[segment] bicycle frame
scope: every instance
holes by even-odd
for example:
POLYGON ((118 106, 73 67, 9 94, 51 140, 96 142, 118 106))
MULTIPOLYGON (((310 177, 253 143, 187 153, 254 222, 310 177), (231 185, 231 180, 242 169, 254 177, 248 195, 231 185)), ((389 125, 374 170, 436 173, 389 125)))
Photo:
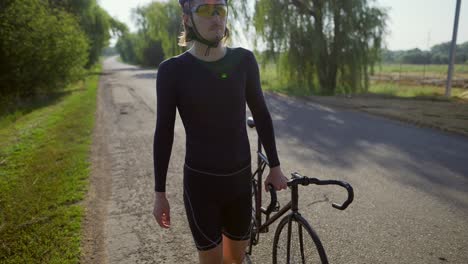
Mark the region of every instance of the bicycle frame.
MULTIPOLYGON (((292 174, 292 179, 288 182, 288 186, 291 190, 291 201, 284 206, 283 207, 277 206, 277 200, 276 191, 273 186, 269 186, 271 201, 269 205, 266 209, 262 207, 262 177, 264 169, 269 163, 267 158, 262 152, 262 144, 259 136, 258 138, 257 161, 257 169, 252 176, 252 186, 254 191, 253 195, 255 196, 255 221, 252 234, 247 254, 251 255, 253 246, 258 244, 260 233, 264 233, 268 232, 268 227, 282 216, 288 211, 293 211, 287 216, 289 219, 298 218, 303 219, 298 211, 298 202, 299 198, 298 189, 299 184, 306 186, 310 184, 323 185, 338 185, 346 189, 348 193, 348 198, 342 205, 334 203, 331 205, 337 209, 344 210, 353 202, 354 194, 352 186, 345 182, 334 180, 320 180, 316 178, 311 178, 303 176, 296 172, 292 174), (264 223, 262 223, 262 214, 265 214, 266 218, 264 223), (271 218, 270 215, 272 212, 276 212, 271 218)), ((317 235, 315 235, 317 241, 314 241, 318 247, 319 252, 323 263, 328 263, 325 252, 317 235)), ((249 118, 247 123, 251 128, 255 126, 252 118, 249 118)), ((289 238, 288 239, 288 259, 289 257, 289 238)), ((310 231, 313 232, 312 228, 309 226, 310 231)))
MULTIPOLYGON (((252 181, 256 188, 255 217, 257 225, 255 226, 256 230, 256 237, 252 237, 249 247, 248 254, 251 254, 252 248, 253 245, 257 245, 259 241, 259 234, 269 232, 268 227, 274 222, 288 211, 292 209, 292 214, 297 214, 298 208, 298 190, 297 186, 291 186, 292 192, 292 197, 291 201, 280 209, 276 207, 277 200, 276 196, 276 192, 274 189, 270 189, 270 193, 272 198, 271 202, 267 209, 261 207, 262 201, 262 176, 265 168, 269 163, 267 157, 262 152, 262 144, 259 136, 258 138, 257 149, 257 169, 252 176, 252 181), (265 214, 266 218, 264 223, 262 223, 262 214, 265 214), (273 211, 278 211, 271 218, 270 215, 273 211)), ((248 121, 250 127, 254 126, 253 122, 249 123, 254 120, 252 119, 248 121)))
POLYGON ((259 137, 258 139, 257 162, 258 166, 256 171, 253 173, 252 180, 255 184, 256 190, 257 195, 255 196, 256 200, 255 205, 255 217, 257 225, 256 237, 251 240, 251 244, 249 248, 249 255, 252 249, 252 245, 257 245, 259 241, 259 234, 269 232, 268 227, 279 218, 284 215, 287 211, 291 210, 294 211, 290 214, 296 214, 298 210, 298 186, 291 186, 292 193, 292 197, 291 201, 280 209, 276 207, 277 200, 276 193, 273 189, 271 192, 272 200, 270 204, 267 209, 261 207, 262 201, 262 178, 263 172, 265 168, 268 164, 268 160, 266 156, 262 153, 262 145, 259 137), (262 223, 262 214, 265 214, 266 218, 264 223, 262 223), (270 219, 270 214, 274 211, 278 211, 273 215, 270 219))

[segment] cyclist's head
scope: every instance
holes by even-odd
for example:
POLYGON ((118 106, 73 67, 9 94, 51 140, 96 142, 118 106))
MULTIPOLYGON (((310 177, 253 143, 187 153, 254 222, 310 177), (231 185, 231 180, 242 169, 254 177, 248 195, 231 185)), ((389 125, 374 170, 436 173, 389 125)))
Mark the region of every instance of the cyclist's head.
POLYGON ((229 39, 230 31, 226 26, 227 20, 227 0, 179 0, 183 13, 182 21, 184 28, 179 37, 179 46, 187 46, 187 44, 193 41, 200 41, 195 32, 193 26, 194 26, 199 35, 205 40, 210 42, 219 41, 225 42, 229 39))

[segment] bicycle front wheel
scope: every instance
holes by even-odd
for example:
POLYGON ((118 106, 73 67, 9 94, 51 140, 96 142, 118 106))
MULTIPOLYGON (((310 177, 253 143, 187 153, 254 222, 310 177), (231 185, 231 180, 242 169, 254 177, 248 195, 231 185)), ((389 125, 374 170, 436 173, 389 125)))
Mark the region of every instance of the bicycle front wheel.
POLYGON ((325 252, 325 251, 319 238, 312 228, 304 218, 298 214, 291 214, 290 216, 284 217, 277 227, 274 238, 273 247, 273 264, 317 264, 315 263, 329 264, 325 252))

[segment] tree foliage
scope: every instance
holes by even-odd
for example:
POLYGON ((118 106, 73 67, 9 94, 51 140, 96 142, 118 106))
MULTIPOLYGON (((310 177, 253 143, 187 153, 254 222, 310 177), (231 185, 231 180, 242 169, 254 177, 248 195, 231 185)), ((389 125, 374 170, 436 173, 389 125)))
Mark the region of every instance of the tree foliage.
POLYGON ((52 11, 46 4, 38 0, 22 0, 20 1, 13 1, 4 9, 0 13, 0 55, 1 61, 0 72, 1 94, 3 95, 15 93, 18 97, 30 96, 42 91, 54 89, 70 81, 77 79, 87 61, 88 41, 85 34, 81 30, 79 25, 72 15, 63 11, 57 10, 52 11))
POLYGON ((165 56, 169 57, 177 55, 183 51, 181 47, 177 45, 179 35, 182 29, 182 20, 181 22, 182 13, 178 1, 173 0, 166 3, 155 2, 146 7, 143 14, 147 22, 147 28, 149 36, 153 39, 160 40, 165 56))
MULTIPOLYGON (((417 64, 449 64, 449 57, 451 42, 445 42, 432 46, 429 51, 423 51, 419 49, 403 50, 394 51, 386 50, 382 51, 382 61, 386 63, 394 63, 417 64)), ((468 63, 468 42, 466 42, 456 46, 455 55, 455 63, 458 64, 468 63)))
MULTIPOLYGON (((267 48, 266 56, 280 63, 278 70, 288 85, 294 87, 305 87, 311 92, 316 92, 326 94, 332 94, 336 92, 338 82, 340 88, 347 92, 367 89, 369 71, 378 60, 385 31, 387 15, 385 10, 370 5, 371 0, 349 0, 345 1, 333 0, 257 0, 255 4, 255 11, 251 17, 249 12, 234 12, 234 17, 241 17, 246 21, 245 25, 249 25, 251 21, 267 48)), ((238 4, 241 10, 249 10, 249 0, 241 0, 238 4)))
POLYGON ((127 32, 120 37, 116 46, 123 60, 130 63, 139 64, 145 66, 156 66, 165 58, 180 54, 183 50, 177 44, 178 40, 178 36, 181 30, 181 19, 182 13, 177 0, 171 0, 167 2, 154 2, 147 5, 135 8, 132 12, 133 19, 137 22, 138 32, 134 33, 127 32))
POLYGON ((108 42, 110 38, 111 20, 114 20, 97 4, 96 0, 48 0, 49 4, 52 8, 61 9, 69 13, 74 15, 77 19, 82 29, 88 37, 90 46, 88 56, 88 61, 86 67, 89 68, 98 61, 101 52, 104 47, 108 46, 108 42))
POLYGON ((110 35, 110 28, 115 35, 126 28, 124 24, 112 18, 93 0, 2 0, 0 6, 0 108, 4 108, 7 103, 14 106, 13 98, 19 99, 62 89, 69 83, 80 79, 85 71, 85 67, 89 67, 97 62, 103 48, 107 46, 110 35))

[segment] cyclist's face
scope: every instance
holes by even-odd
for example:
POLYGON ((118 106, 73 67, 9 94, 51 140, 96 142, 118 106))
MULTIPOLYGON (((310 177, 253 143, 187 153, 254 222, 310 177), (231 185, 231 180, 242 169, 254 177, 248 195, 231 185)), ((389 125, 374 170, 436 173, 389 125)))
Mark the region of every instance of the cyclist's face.
MULTIPOLYGON (((214 16, 207 16, 207 14, 211 14, 211 9, 207 9, 203 10, 203 6, 199 12, 201 13, 193 12, 193 19, 197 29, 200 34, 206 39, 210 40, 221 39, 224 35, 227 20, 227 16, 223 17, 218 12, 214 12, 214 16)), ((209 4, 226 4, 224 0, 196 0, 190 2, 190 7, 195 9, 202 5, 209 4)), ((192 21, 188 15, 184 14, 184 20, 187 25, 192 26, 192 21)))

